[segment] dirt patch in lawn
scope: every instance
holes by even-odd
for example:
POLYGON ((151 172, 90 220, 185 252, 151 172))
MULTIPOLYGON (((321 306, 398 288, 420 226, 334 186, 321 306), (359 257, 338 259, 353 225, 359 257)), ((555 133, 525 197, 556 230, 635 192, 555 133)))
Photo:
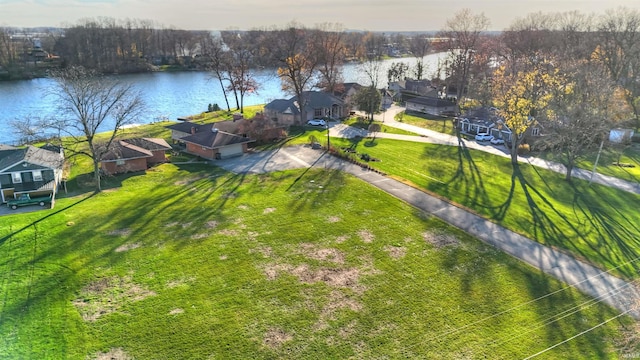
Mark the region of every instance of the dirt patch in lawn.
POLYGON ((141 247, 141 244, 139 243, 134 243, 130 244, 124 244, 115 249, 115 252, 123 252, 141 247))
POLYGON ((238 230, 228 229, 225 229, 221 230, 217 233, 219 234, 227 236, 235 236, 239 235, 239 231, 238 230))
POLYGON ((336 249, 330 248, 320 248, 314 244, 308 243, 304 243, 300 245, 301 252, 306 258, 322 261, 329 261, 334 263, 343 264, 345 256, 341 251, 336 249))
POLYGON ((266 246, 258 246, 257 248, 249 250, 251 251, 249 252, 255 253, 259 253, 265 258, 269 258, 271 257, 273 252, 271 247, 264 245, 266 246))
POLYGON ((406 253, 407 249, 405 247, 401 247, 390 245, 386 245, 383 249, 394 259, 398 259, 404 257, 406 253))
POLYGON ((424 240, 436 248, 441 248, 449 246, 460 246, 460 240, 456 236, 442 232, 424 232, 422 235, 424 240))
POLYGON ((315 269, 306 264, 301 264, 291 270, 291 274, 297 277, 301 282, 310 283, 323 282, 332 287, 341 287, 350 288, 358 285, 358 280, 361 272, 355 268, 337 269, 320 267, 320 268, 315 269))
POLYGON ((125 228, 126 229, 121 229, 113 230, 108 232, 108 235, 115 236, 128 236, 132 233, 131 229, 125 228))
POLYGON ((166 285, 167 288, 174 288, 182 286, 187 286, 195 281, 195 277, 185 277, 181 278, 169 281, 166 285))
POLYGON ((273 212, 276 211, 276 208, 268 207, 270 208, 265 208, 263 212, 263 214, 268 214, 273 212))
POLYGON ((205 233, 198 233, 200 234, 195 234, 190 237, 193 240, 200 240, 205 238, 209 236, 209 234, 205 233))
POLYGON ((347 235, 342 235, 338 237, 337 237, 335 241, 337 243, 342 243, 349 239, 349 236, 347 235))
POLYGON ((331 223, 336 223, 342 220, 341 219, 341 218, 336 216, 332 216, 328 218, 328 222, 331 223))
POLYGON ((164 225, 166 228, 173 227, 179 225, 179 222, 177 222, 173 221, 175 222, 170 222, 164 225))
POLYGON ((270 348, 278 348, 284 343, 292 340, 293 336, 278 328, 271 328, 264 334, 263 341, 264 345, 270 348))
POLYGON ((362 230, 358 231, 358 233, 359 236, 364 243, 372 243, 375 238, 375 235, 369 231, 367 230, 362 230))
POLYGON ((184 310, 180 308, 174 308, 176 309, 172 309, 169 313, 171 315, 175 315, 179 314, 184 313, 184 310))
POLYGON ((213 229, 218 226, 218 222, 214 220, 210 220, 212 221, 207 221, 205 224, 205 228, 209 229, 213 229))
POLYGON ((98 360, 133 360, 134 358, 130 356, 121 348, 114 348, 109 351, 105 353, 99 352, 94 355, 93 359, 98 360))
POLYGON ((94 321, 104 315, 119 311, 124 306, 130 303, 142 300, 150 296, 154 296, 155 293, 133 282, 130 276, 120 277, 116 276, 114 277, 104 278, 98 279, 90 283, 80 291, 80 296, 76 299, 73 302, 85 321, 94 321))

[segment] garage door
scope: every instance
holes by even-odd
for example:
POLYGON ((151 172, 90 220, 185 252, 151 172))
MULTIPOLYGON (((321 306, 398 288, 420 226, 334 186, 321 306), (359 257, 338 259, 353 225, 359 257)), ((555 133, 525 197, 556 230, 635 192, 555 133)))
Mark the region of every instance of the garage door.
POLYGON ((224 147, 219 149, 221 158, 226 158, 235 156, 239 156, 243 154, 243 149, 242 144, 235 144, 233 145, 226 146, 224 147))

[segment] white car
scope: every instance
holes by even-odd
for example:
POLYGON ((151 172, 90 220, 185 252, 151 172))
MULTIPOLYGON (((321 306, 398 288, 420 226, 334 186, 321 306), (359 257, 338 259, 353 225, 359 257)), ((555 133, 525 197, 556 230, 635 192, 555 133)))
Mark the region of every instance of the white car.
POLYGON ((493 139, 493 136, 488 133, 478 133, 477 135, 476 133, 475 140, 478 141, 489 141, 493 139))
POLYGON ((326 125, 326 124, 325 120, 321 119, 312 119, 307 122, 307 125, 316 126, 321 126, 325 127, 326 125))
POLYGON ((495 145, 501 145, 505 143, 504 139, 498 138, 494 138, 490 140, 491 143, 495 145))

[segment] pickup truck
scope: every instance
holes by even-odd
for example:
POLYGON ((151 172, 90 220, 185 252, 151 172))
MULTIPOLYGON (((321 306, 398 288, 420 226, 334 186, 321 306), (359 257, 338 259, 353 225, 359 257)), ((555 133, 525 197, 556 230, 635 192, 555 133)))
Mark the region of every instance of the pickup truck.
POLYGON ((14 210, 22 206, 34 205, 37 204, 41 206, 45 206, 46 204, 50 204, 52 200, 52 196, 39 197, 31 198, 29 194, 22 194, 16 199, 7 201, 7 206, 14 210))

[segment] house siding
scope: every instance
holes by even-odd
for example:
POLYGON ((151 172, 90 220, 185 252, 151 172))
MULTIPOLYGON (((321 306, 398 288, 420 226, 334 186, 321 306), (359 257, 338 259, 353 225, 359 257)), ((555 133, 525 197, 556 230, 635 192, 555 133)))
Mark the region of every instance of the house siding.
POLYGON ((150 164, 155 164, 167 162, 165 152, 164 150, 157 150, 155 151, 151 151, 153 155, 151 158, 147 158, 147 163, 150 164))
POLYGON ((212 160, 216 158, 216 154, 218 153, 217 149, 215 149, 203 148, 202 146, 190 143, 186 143, 186 152, 195 155, 199 156, 203 158, 212 160))
POLYGON ((111 175, 130 172, 143 171, 147 169, 147 162, 146 158, 141 158, 137 159, 129 159, 124 161, 126 162, 122 165, 117 165, 116 162, 101 162, 101 168, 106 174, 111 175))

